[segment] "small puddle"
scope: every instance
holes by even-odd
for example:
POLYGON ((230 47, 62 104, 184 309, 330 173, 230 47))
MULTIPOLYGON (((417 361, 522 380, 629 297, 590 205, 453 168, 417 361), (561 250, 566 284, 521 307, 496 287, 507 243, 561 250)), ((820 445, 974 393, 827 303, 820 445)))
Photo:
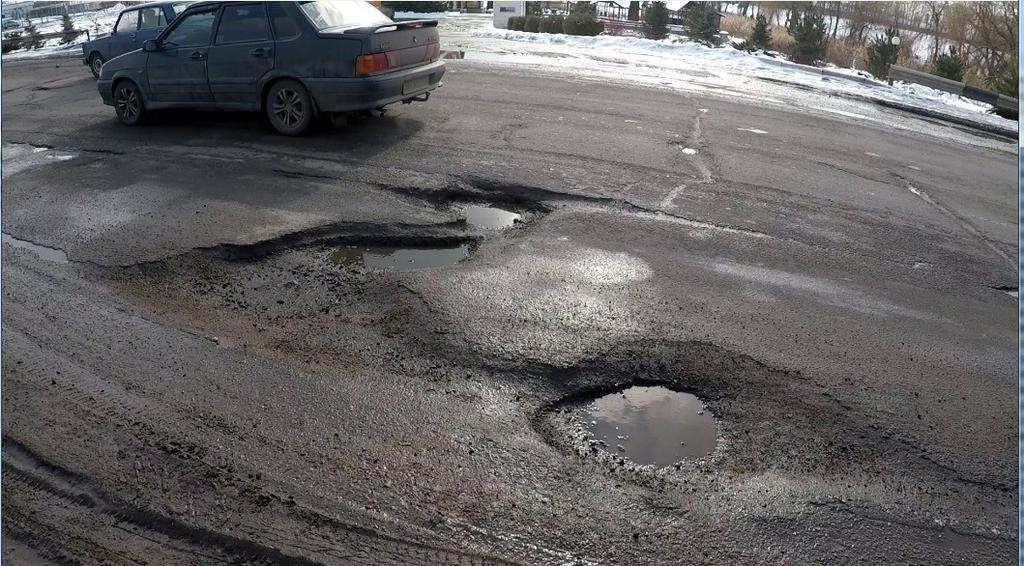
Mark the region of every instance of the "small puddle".
POLYGON ((484 229, 495 230, 504 229, 513 226, 516 221, 522 218, 520 214, 493 207, 475 205, 465 207, 465 212, 466 220, 470 225, 484 229))
POLYGON ((1 242, 17 248, 27 249, 44 260, 61 264, 68 264, 68 259, 66 253, 60 249, 51 248, 15 238, 7 233, 1 233, 0 238, 1 242))
POLYGON ((469 245, 463 244, 458 246, 407 248, 385 247, 346 247, 335 250, 330 256, 331 261, 339 264, 348 265, 359 264, 371 269, 390 271, 409 271, 436 268, 453 265, 469 257, 469 245))
POLYGON ((699 399, 692 394, 676 392, 663 387, 634 386, 599 398, 583 410, 584 425, 592 440, 609 452, 620 455, 637 464, 665 467, 686 459, 698 459, 713 453, 717 437, 715 419, 699 399))

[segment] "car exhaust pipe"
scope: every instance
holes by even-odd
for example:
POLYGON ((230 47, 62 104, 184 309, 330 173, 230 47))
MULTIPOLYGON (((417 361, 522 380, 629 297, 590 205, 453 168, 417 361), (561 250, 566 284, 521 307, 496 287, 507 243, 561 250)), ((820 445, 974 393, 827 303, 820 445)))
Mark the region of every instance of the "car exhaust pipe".
POLYGON ((423 102, 428 100, 430 96, 430 92, 426 92, 419 95, 406 99, 401 102, 404 104, 410 104, 413 102, 423 102))

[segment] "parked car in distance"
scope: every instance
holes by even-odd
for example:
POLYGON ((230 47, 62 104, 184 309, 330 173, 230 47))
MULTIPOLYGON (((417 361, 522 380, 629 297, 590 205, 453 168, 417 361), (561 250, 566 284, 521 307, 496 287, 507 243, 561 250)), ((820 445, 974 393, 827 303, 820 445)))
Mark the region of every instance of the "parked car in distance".
POLYGON ((2 20, 2 24, 0 24, 0 28, 3 30, 18 29, 23 27, 22 23, 18 20, 12 18, 8 18, 4 17, 2 20))
POLYGON ((398 102, 425 101, 438 86, 445 71, 435 20, 424 20, 395 23, 367 2, 344 1, 262 2, 211 1, 192 5, 155 39, 144 41, 142 49, 114 58, 103 65, 97 86, 104 103, 113 106, 119 120, 130 127, 141 123, 154 109, 181 108, 263 111, 277 131, 286 135, 300 135, 308 129, 317 115, 376 109, 398 102))
POLYGON ((94 76, 99 79, 101 66, 111 59, 123 54, 140 48, 145 40, 157 37, 176 16, 182 12, 191 4, 196 1, 156 2, 133 6, 121 12, 113 29, 109 35, 83 43, 83 63, 89 66, 94 76))

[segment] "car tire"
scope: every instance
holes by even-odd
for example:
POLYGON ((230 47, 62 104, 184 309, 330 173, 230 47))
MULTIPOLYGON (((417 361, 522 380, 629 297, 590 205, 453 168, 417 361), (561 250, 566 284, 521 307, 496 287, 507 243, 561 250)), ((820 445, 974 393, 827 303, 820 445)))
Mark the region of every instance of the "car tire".
POLYGON ((298 136, 308 131, 314 120, 314 111, 312 99, 303 85, 293 80, 282 80, 273 84, 266 94, 265 108, 268 119, 279 133, 290 136, 298 136))
POLYGON ((97 53, 93 53, 89 58, 89 66, 92 73, 97 80, 100 76, 100 73, 102 66, 105 62, 102 56, 97 53))
POLYGON ((139 89, 136 84, 129 80, 122 80, 115 84, 113 96, 115 111, 120 122, 125 125, 130 126, 136 126, 142 124, 146 116, 146 112, 144 102, 139 89))

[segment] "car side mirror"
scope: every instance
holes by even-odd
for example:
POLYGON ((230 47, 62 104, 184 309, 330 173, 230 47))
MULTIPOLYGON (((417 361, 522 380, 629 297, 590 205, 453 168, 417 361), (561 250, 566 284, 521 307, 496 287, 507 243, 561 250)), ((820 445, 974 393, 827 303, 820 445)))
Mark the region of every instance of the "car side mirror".
POLYGON ((142 47, 144 52, 155 52, 160 50, 161 46, 158 41, 153 39, 149 39, 144 41, 142 47))

